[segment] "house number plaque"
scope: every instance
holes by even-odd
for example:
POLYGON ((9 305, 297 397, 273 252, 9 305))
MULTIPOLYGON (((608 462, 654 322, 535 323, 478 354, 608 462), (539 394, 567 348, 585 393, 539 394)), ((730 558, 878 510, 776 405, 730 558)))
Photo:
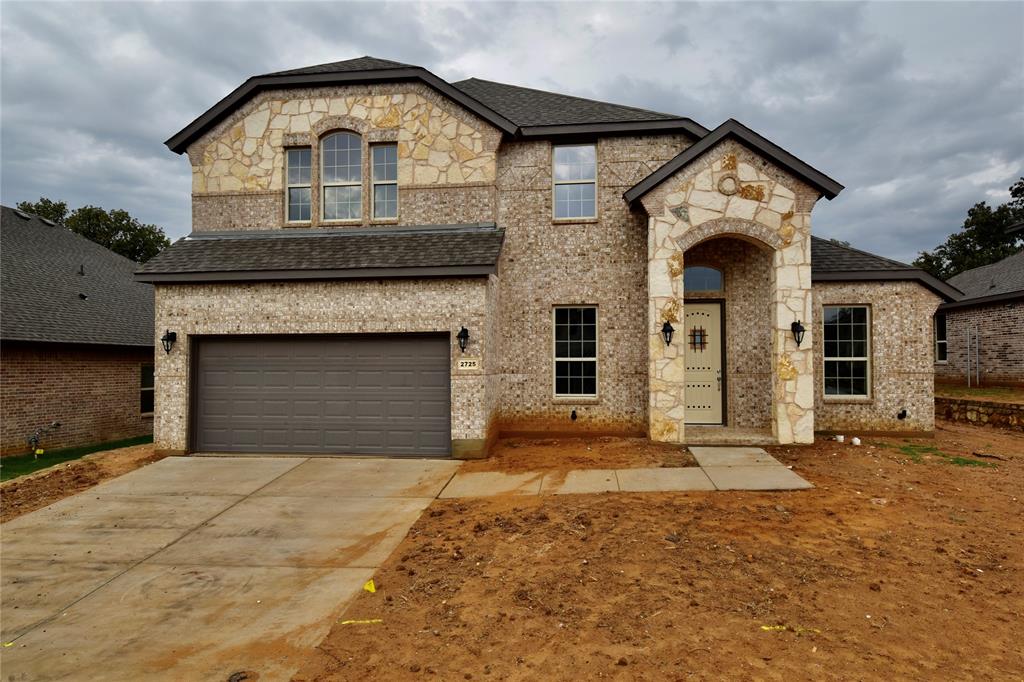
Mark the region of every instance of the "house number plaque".
POLYGON ((480 370, 480 359, 476 357, 465 357, 459 359, 457 363, 457 368, 460 370, 480 370))

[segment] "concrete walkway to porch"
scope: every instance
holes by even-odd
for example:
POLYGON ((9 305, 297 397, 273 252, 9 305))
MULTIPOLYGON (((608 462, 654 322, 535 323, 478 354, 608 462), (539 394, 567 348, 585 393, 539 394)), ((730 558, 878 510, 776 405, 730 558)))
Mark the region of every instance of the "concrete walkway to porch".
POLYGON ((481 497, 507 495, 582 494, 608 492, 659 492, 737 490, 774 491, 812 488, 811 484, 759 447, 694 447, 689 448, 700 466, 694 467, 667 467, 616 469, 584 469, 565 472, 532 472, 512 474, 500 472, 457 473, 440 493, 439 498, 481 497))

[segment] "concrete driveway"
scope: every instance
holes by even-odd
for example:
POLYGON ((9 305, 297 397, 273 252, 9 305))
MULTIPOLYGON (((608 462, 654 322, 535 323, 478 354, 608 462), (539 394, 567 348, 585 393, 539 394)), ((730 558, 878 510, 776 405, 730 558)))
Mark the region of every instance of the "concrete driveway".
POLYGON ((0 526, 2 585, 0 666, 4 680, 123 679, 226 680, 236 672, 255 671, 261 680, 288 679, 379 565, 400 542, 411 525, 457 471, 456 461, 243 457, 222 458, 176 457, 160 461, 0 526))

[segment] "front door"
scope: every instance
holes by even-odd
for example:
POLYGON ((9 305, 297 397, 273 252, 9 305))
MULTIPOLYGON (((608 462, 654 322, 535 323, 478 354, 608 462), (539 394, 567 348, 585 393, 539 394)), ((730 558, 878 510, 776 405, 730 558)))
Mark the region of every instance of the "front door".
POLYGON ((685 346, 685 400, 686 408, 685 423, 690 424, 723 424, 723 331, 721 302, 686 302, 684 306, 685 325, 683 342, 685 346))

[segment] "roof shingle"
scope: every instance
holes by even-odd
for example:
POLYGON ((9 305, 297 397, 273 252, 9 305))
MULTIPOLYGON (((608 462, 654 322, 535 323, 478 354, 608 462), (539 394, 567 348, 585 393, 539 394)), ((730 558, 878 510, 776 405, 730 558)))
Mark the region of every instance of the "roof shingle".
POLYGON ((133 274, 138 264, 60 226, 3 206, 0 218, 0 339, 10 340, 138 346, 154 346, 154 295, 152 286, 134 281, 133 274))
POLYGON ((614 123, 681 120, 680 116, 616 104, 474 78, 471 78, 451 84, 521 127, 559 125, 573 125, 599 123, 614 123))
POLYGON ((1024 250, 993 264, 979 267, 961 273, 949 279, 948 283, 962 291, 967 299, 971 299, 1020 292, 1024 292, 1024 250))
POLYGON ((476 225, 324 230, 281 230, 240 233, 199 233, 178 241, 137 271, 136 278, 141 281, 177 281, 185 279, 234 280, 253 278, 262 280, 280 278, 295 279, 418 276, 441 275, 484 275, 494 271, 505 233, 491 224, 476 225))
POLYGON ((310 66, 262 74, 266 76, 302 75, 382 70, 414 67, 414 65, 368 56, 310 66))

